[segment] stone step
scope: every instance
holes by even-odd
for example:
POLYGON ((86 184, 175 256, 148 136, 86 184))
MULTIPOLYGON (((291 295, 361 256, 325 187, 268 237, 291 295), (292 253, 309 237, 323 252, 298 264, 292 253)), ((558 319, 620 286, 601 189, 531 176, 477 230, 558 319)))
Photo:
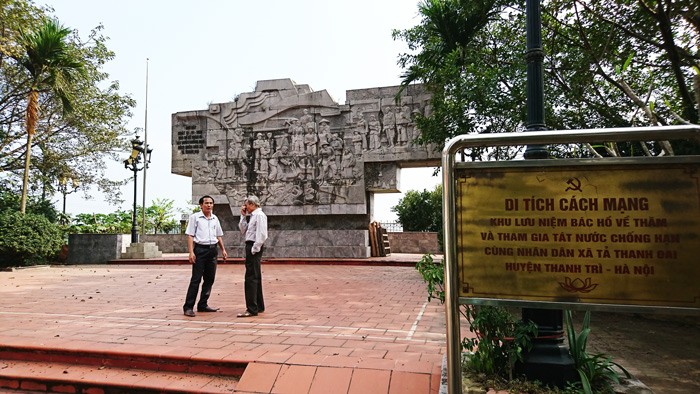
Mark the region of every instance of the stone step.
POLYGON ((239 379, 238 377, 178 372, 169 372, 144 369, 126 368, 37 361, 23 361, 7 359, 0 359, 0 388, 7 390, 42 392, 81 393, 174 393, 230 393, 234 391, 239 379))
POLYGON ((156 393, 220 393, 233 392, 247 365, 247 362, 189 357, 148 355, 129 353, 82 350, 53 349, 49 348, 3 345, 0 349, 0 388, 10 390, 73 393, 156 393))

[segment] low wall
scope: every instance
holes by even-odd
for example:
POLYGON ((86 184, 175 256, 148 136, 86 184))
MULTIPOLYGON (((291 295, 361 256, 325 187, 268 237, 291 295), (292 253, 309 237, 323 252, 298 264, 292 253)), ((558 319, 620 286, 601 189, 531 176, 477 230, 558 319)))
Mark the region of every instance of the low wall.
POLYGON ((144 242, 154 242, 162 253, 188 253, 187 244, 187 236, 184 234, 148 234, 140 236, 140 240, 144 242))
MULTIPOLYGON (((368 237, 368 231, 364 230, 285 230, 269 232, 270 237, 265 244, 264 256, 279 258, 364 258, 369 257, 368 237)), ((185 234, 159 234, 157 235, 145 235, 140 238, 146 242, 155 242, 162 253, 188 253, 185 234)), ((245 257, 243 236, 237 231, 224 231, 223 239, 230 257, 245 257)))
POLYGON ((392 253, 428 254, 427 253, 435 254, 442 253, 439 247, 437 233, 435 232, 388 232, 389 244, 392 253))
MULTIPOLYGON (((357 258, 369 257, 367 231, 288 231, 281 234, 271 234, 271 238, 266 244, 266 257, 291 258, 289 257, 332 258, 348 257, 357 258)), ((118 259, 130 243, 130 234, 70 234, 69 239, 69 252, 67 264, 104 263, 111 260, 118 259)), ((441 253, 436 232, 388 232, 389 242, 392 253, 431 254, 441 253)), ((186 234, 163 234, 151 235, 147 234, 140 237, 143 242, 154 242, 162 253, 187 253, 186 234)), ((231 257, 244 257, 243 242, 240 233, 233 231, 225 231, 224 241, 231 257)))
POLYGON ((120 258, 121 254, 126 251, 126 247, 130 244, 130 234, 70 234, 69 236, 67 264, 102 264, 112 260, 120 258))
MULTIPOLYGON (((310 249, 322 249, 327 248, 333 244, 322 240, 331 239, 344 239, 348 234, 341 237, 333 236, 332 232, 326 231, 297 231, 296 234, 287 234, 283 237, 274 237, 268 242, 266 256, 271 257, 330 257, 320 250, 311 251, 310 249)), ((441 253, 436 232, 400 232, 394 233, 388 232, 391 251, 395 253, 402 253, 423 254, 430 253, 434 254, 441 253)), ((158 235, 146 235, 141 238, 148 242, 155 242, 162 253, 187 253, 186 236, 181 234, 160 234, 158 235)), ((242 238, 235 232, 226 232, 224 240, 228 250, 238 256, 243 256, 242 238)), ((362 239, 354 240, 353 244, 361 244, 366 242, 366 236, 364 231, 360 232, 352 232, 354 236, 358 236, 362 239)), ((357 254, 352 256, 361 258, 366 257, 366 251, 362 250, 357 254)))

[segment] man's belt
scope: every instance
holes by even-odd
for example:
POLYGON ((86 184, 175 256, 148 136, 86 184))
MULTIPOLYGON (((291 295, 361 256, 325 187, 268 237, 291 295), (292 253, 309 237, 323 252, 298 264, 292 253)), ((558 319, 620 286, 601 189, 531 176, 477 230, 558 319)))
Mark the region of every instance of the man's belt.
POLYGON ((196 247, 212 249, 217 247, 218 243, 210 244, 206 244, 194 243, 195 248, 196 247))

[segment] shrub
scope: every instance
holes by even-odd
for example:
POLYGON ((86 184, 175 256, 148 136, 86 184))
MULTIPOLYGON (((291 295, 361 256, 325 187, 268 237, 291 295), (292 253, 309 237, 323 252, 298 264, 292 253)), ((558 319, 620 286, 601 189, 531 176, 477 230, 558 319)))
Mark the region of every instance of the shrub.
POLYGON ((486 305, 482 306, 468 305, 466 309, 469 331, 476 333, 476 338, 463 338, 462 347, 471 353, 468 362, 468 367, 475 372, 501 376, 513 380, 513 370, 516 362, 523 362, 524 352, 531 349, 533 339, 537 334, 538 330, 536 324, 532 322, 524 322, 515 318, 506 308, 486 305))
POLYGON ((54 259, 59 252, 64 240, 62 231, 59 226, 51 222, 44 216, 31 213, 22 214, 15 211, 5 211, 0 214, 0 231, 3 235, 0 239, 0 267, 33 265, 45 263, 54 259))
POLYGON ((586 311, 584 317, 581 331, 577 335, 573 323, 572 312, 567 310, 565 313, 567 330, 567 337, 569 344, 569 351, 574 361, 578 373, 581 380, 579 384, 584 394, 591 394, 599 392, 613 392, 611 383, 619 383, 619 376, 615 368, 618 368, 627 378, 631 377, 628 371, 624 369, 621 365, 612 361, 612 358, 604 354, 589 354, 586 349, 590 332, 590 311, 586 311))
MULTIPOLYGON (((524 352, 531 348, 533 338, 537 335, 537 326, 532 322, 525 322, 515 319, 511 313, 505 308, 497 306, 460 305, 459 309, 461 314, 467 319, 470 331, 476 333, 476 338, 463 338, 461 346, 472 354, 467 359, 467 367, 474 372, 505 377, 512 379, 513 367, 517 361, 522 361, 524 352)), ((428 286, 428 301, 435 297, 443 303, 445 299, 444 284, 444 262, 435 263, 431 254, 426 254, 415 266, 428 286)))

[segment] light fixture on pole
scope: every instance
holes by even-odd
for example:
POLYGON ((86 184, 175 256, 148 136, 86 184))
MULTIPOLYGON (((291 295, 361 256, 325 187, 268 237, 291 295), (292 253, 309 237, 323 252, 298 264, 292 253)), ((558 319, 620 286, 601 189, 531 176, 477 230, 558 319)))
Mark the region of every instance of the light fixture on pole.
POLYGON ((71 175, 62 174, 59 179, 58 190, 62 194, 63 200, 62 212, 63 216, 61 220, 65 225, 66 205, 66 196, 74 192, 79 188, 80 184, 79 180, 71 175))
POLYGON ((134 197, 132 218, 131 241, 133 243, 138 243, 137 216, 137 173, 147 167, 151 160, 151 156, 152 148, 150 148, 141 141, 138 135, 131 141, 132 150, 131 154, 124 162, 125 168, 133 172, 134 178, 134 197))

